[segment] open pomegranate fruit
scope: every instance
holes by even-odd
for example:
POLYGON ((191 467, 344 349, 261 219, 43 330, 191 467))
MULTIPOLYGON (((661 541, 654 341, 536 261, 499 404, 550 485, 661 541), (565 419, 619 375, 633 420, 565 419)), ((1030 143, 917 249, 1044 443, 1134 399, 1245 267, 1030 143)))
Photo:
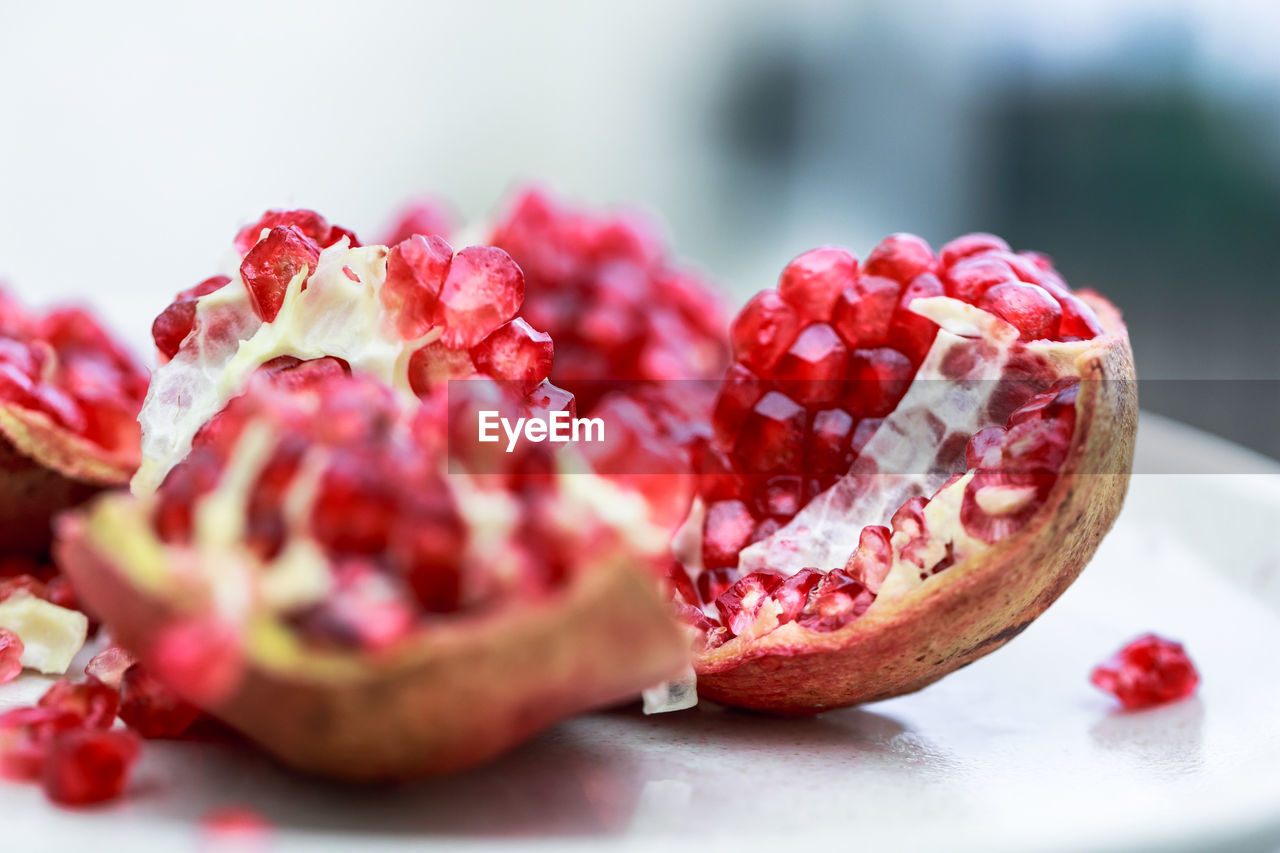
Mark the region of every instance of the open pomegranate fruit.
POLYGON ((136 420, 147 386, 147 373, 126 350, 116 343, 90 314, 78 308, 57 308, 43 314, 29 312, 0 289, 0 519, 0 554, 46 557, 51 539, 50 519, 59 510, 79 503, 102 488, 126 484, 139 463, 139 429, 136 420))
POLYGON ((677 609, 696 633, 697 692, 721 703, 782 714, 804 714, 911 692, 1005 644, 1053 602, 1081 571, 1120 510, 1131 466, 1137 407, 1131 351, 1117 311, 1096 293, 1072 293, 1042 254, 1012 252, 1001 238, 980 233, 960 237, 936 254, 918 237, 899 233, 884 240, 862 264, 844 249, 819 248, 797 257, 784 269, 777 288, 754 296, 732 324, 733 359, 715 405, 712 439, 702 455, 698 501, 675 541, 679 564, 670 571, 677 609))
POLYGON ((552 362, 551 340, 517 316, 524 292, 521 271, 503 251, 483 246, 455 251, 439 236, 415 235, 393 246, 356 246, 353 236, 309 211, 275 211, 240 233, 240 268, 181 295, 156 322, 157 345, 170 359, 156 371, 142 413, 144 459, 130 494, 108 494, 60 521, 57 554, 82 600, 159 681, 298 769, 349 779, 404 778, 459 769, 489 758, 567 715, 628 697, 687 666, 687 643, 654 582, 666 539, 642 494, 592 473, 562 473, 568 463, 542 443, 511 453, 476 441, 475 414, 482 408, 522 417, 574 410, 573 396, 546 381, 552 362))

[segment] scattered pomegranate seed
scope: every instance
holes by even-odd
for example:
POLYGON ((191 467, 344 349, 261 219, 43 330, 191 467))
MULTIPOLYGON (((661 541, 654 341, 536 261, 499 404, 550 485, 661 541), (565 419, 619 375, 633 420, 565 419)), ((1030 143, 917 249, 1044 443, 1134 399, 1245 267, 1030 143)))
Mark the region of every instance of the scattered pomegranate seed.
POLYGON ((104 729, 110 728, 116 717, 119 704, 118 691, 96 681, 78 683, 62 679, 51 686, 37 703, 38 707, 74 714, 89 728, 104 729))
POLYGON ((1136 710, 1176 701, 1191 695, 1200 681, 1198 672, 1181 644, 1152 634, 1146 634, 1129 643, 1110 659, 1093 670, 1090 679, 1093 684, 1116 697, 1126 710, 1136 710))
POLYGON ((186 732, 200 715, 199 710, 180 698, 144 670, 139 663, 126 669, 121 682, 120 718, 132 729, 145 739, 169 739, 178 737, 186 732))
POLYGON ((23 707, 0 714, 0 776, 21 781, 38 779, 47 753, 47 747, 57 735, 83 726, 83 720, 78 714, 53 708, 23 707))
POLYGON ((99 803, 119 797, 126 788, 130 774, 140 752, 140 743, 134 734, 121 730, 75 729, 56 736, 51 742, 42 768, 41 782, 46 795, 56 803, 75 806, 99 803))
POLYGON ((116 647, 110 647, 92 658, 86 666, 85 673, 89 678, 96 680, 116 691, 120 689, 124 674, 136 662, 136 658, 126 650, 116 647))

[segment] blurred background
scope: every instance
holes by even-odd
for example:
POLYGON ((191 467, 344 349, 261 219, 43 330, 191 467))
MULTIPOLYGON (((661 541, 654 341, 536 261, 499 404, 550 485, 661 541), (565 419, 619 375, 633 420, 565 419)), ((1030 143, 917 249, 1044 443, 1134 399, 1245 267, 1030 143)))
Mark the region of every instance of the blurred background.
POLYGON ((937 245, 962 231, 989 230, 1052 255, 1071 284, 1101 289, 1125 311, 1143 378, 1219 381, 1148 383, 1142 403, 1280 457, 1280 383, 1238 381, 1280 378, 1280 59, 1280 8, 1273 3, 1204 0, 1027 2, 680 2, 548 2, 203 4, 195 10, 171 3, 0 4, 0 276, 29 301, 89 300, 141 351, 149 351, 149 322, 174 294, 216 270, 236 229, 268 207, 310 206, 362 234, 377 235, 401 200, 418 192, 439 195, 468 223, 483 223, 513 185, 534 178, 584 202, 637 205, 663 217, 681 254, 731 290, 738 302, 771 283, 790 256, 819 243, 843 243, 863 257, 886 232, 913 230, 937 245))

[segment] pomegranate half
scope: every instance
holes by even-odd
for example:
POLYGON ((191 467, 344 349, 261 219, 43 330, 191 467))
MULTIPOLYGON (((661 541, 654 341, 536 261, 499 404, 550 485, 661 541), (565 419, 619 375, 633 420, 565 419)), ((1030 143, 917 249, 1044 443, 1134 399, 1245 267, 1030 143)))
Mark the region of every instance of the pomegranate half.
POLYGON ((519 268, 500 250, 476 246, 456 253, 440 238, 415 235, 394 246, 355 246, 353 237, 308 211, 282 211, 241 232, 241 267, 201 293, 181 296, 157 322, 157 344, 172 357, 156 372, 142 416, 145 458, 130 494, 110 494, 60 521, 57 554, 82 600, 157 679, 297 769, 345 779, 396 779, 458 770, 490 758, 567 715, 626 698, 688 666, 687 644, 653 582, 667 533, 653 523, 644 496, 590 473, 564 473, 569 462, 537 444, 510 455, 475 441, 474 415, 482 407, 519 417, 573 410, 573 397, 548 383, 552 342, 517 316, 524 288, 519 268))
POLYGON ((802 254, 783 271, 777 288, 750 300, 733 324, 734 359, 716 401, 712 439, 702 454, 698 501, 675 541, 679 564, 670 573, 677 609, 696 634, 696 690, 704 697, 738 707, 796 716, 915 691, 1008 642, 1050 605, 1083 569, 1120 510, 1131 468, 1137 409, 1132 353, 1118 312, 1097 294, 1070 291, 1044 255, 1014 252, 994 235, 970 234, 936 252, 916 236, 901 234, 886 238, 862 264, 845 249, 821 248, 802 254))
POLYGON ((0 552, 7 555, 19 554, 38 559, 47 556, 52 534, 49 520, 60 510, 77 504, 103 488, 126 484, 139 463, 139 431, 136 419, 147 385, 147 374, 134 358, 111 338, 91 315, 78 308, 56 308, 44 314, 31 313, 0 289, 0 520, 0 552))

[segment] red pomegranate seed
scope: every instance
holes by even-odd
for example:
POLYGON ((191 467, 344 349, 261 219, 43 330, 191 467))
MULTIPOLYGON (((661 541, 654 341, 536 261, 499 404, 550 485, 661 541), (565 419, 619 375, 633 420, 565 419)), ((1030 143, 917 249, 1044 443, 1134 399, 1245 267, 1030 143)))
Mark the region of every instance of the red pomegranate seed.
POLYGON ((873 602, 875 597, 862 582, 850 576, 840 568, 830 572, 813 588, 809 600, 796 620, 798 624, 815 631, 826 632, 838 630, 863 615, 873 602))
POLYGON ((892 567, 891 532, 888 527, 877 525, 869 525, 861 531, 858 546, 846 565, 845 570, 850 577, 860 581, 870 590, 877 591, 892 567))
POLYGON ((314 211, 305 209, 294 210, 269 210, 256 222, 242 228, 235 238, 235 246, 240 255, 245 255, 259 240, 263 230, 283 226, 291 226, 296 228, 320 247, 325 248, 339 241, 344 236, 348 238, 352 247, 360 245, 354 234, 346 229, 328 222, 326 218, 314 211))
POLYGON ((898 233, 885 238, 870 254, 863 267, 864 272, 871 275, 888 277, 904 284, 910 282, 921 274, 933 272, 936 261, 932 250, 924 240, 912 234, 898 233))
POLYGON ((846 474, 852 464, 855 453, 850 446, 855 426, 855 419, 843 409, 822 410, 814 415, 806 448, 805 472, 809 474, 821 476, 846 474))
POLYGON ((231 281, 228 277, 219 275, 209 278, 192 287, 177 294, 174 301, 157 316, 152 325, 152 336, 158 350, 167 358, 173 358, 177 353, 182 342, 193 329, 198 298, 220 289, 231 281))
POLYGON ((388 253, 386 279, 380 293, 382 304, 396 319, 396 329, 401 338, 409 340, 422 336, 432 327, 441 291, 451 266, 453 255, 452 247, 440 236, 411 236, 392 247, 388 253))
POLYGON ((999 284, 1018 281, 1017 277, 1006 261, 984 255, 977 255, 961 260, 945 272, 943 279, 947 295, 972 304, 977 304, 986 291, 999 284))
POLYGON ((1062 315, 1062 310, 1059 304, 1049 293, 1039 286, 1032 284, 1006 282, 995 286, 986 291, 977 303, 978 307, 1000 317, 1016 327, 1020 331, 1019 339, 1025 341, 1049 339, 1057 336, 1062 315))
POLYGON ((314 272, 319 256, 319 249, 316 243, 294 225, 273 227, 268 235, 250 249, 240 266, 240 274, 249 292, 251 308, 265 322, 273 322, 280 311, 289 282, 305 268, 309 274, 314 272))
POLYGON ((92 658, 86 666, 85 673, 89 678, 96 680, 110 688, 119 691, 126 671, 137 662, 135 657, 125 649, 117 647, 110 647, 92 658))
POLYGON ((921 363, 935 339, 938 327, 933 322, 910 311, 909 306, 916 298, 944 296, 944 287, 933 274, 924 274, 912 280, 903 292, 891 325, 891 340, 895 348, 907 354, 913 363, 921 363))
POLYGON ((791 398, 805 406, 831 404, 840 397, 849 351, 831 326, 824 323, 814 323, 803 330, 777 364, 774 375, 791 398))
POLYGON ((227 698, 237 686, 244 670, 244 660, 238 628, 217 617, 206 617, 177 621, 165 627, 155 637, 148 661, 156 676, 182 694, 202 704, 215 705, 227 698))
POLYGON ((568 391, 553 384, 548 380, 543 380, 530 392, 525 401, 525 405, 533 415, 545 419, 546 415, 553 412, 564 411, 576 418, 577 410, 575 396, 568 391))
POLYGON ((334 460, 323 474, 311 515, 311 526, 316 538, 327 547, 341 553, 373 554, 385 550, 396 508, 393 490, 380 471, 371 469, 359 460, 347 455, 334 460))
POLYGON ((891 348, 857 349, 850 355, 848 372, 849 388, 845 401, 848 410, 860 417, 883 417, 892 412, 906 391, 915 375, 915 366, 905 354, 891 348))
POLYGON ((187 731, 200 715, 199 710, 179 697, 146 672, 140 665, 136 664, 125 671, 121 684, 120 718, 132 729, 146 739, 169 739, 178 737, 187 731))
POLYGON ((970 256, 993 250, 998 251, 1009 251, 1009 246, 1005 240, 993 234, 981 232, 975 232, 955 238, 943 246, 939 254, 943 268, 948 268, 954 265, 957 261, 970 256))
POLYGON ((806 416, 806 410, 778 391, 770 391, 755 405, 747 417, 735 449, 735 455, 743 472, 753 473, 797 472, 802 467, 806 416))
POLYGON ((799 330, 800 320, 794 308, 776 291, 763 291, 752 298, 734 320, 731 329, 734 357, 745 364, 758 374, 764 374, 771 370, 783 353, 789 349, 799 330))
POLYGON ((713 604, 716 599, 736 581, 739 576, 735 567, 725 567, 708 569, 700 574, 697 579, 696 585, 700 602, 707 604, 713 604))
POLYGON ((962 525, 969 534, 988 543, 995 543, 1018 531, 1043 504, 1056 478, 1056 474, 1043 472, 1013 473, 1000 470, 979 470, 966 487, 961 507, 960 517, 962 525))
POLYGON ((218 845, 227 842, 243 850, 246 845, 252 850, 254 845, 265 844, 269 838, 271 831, 271 823, 257 811, 247 806, 239 805, 226 805, 208 812, 201 820, 203 830, 213 844, 218 845))
POLYGON ((789 518, 798 513, 804 503, 803 480, 798 476, 785 475, 772 477, 765 481, 757 491, 755 497, 755 508, 758 514, 763 515, 789 518))
POLYGON ((673 601, 673 608, 676 618, 683 623, 703 632, 711 631, 715 625, 700 608, 684 601, 673 601))
POLYGON ((741 578, 716 598, 715 604, 723 624, 736 636, 743 634, 755 623, 764 605, 783 581, 782 577, 762 572, 753 572, 741 578))
POLYGON ((23 574, 0 579, 0 601, 3 601, 15 595, 29 595, 33 597, 49 600, 49 593, 47 585, 38 579, 28 574, 23 574))
POLYGON ((1003 443, 1005 434, 1004 428, 997 426, 991 426, 983 429, 973 435, 969 440, 966 447, 966 469, 997 467, 1001 463, 1003 443))
POLYGON ((1107 661, 1094 669, 1090 679, 1093 684, 1115 696, 1126 710, 1135 710, 1175 701, 1191 695, 1200 681, 1198 672, 1181 644, 1147 633, 1128 644, 1107 661))
POLYGON ((762 384, 758 377, 742 364, 734 364, 727 371, 717 397, 712 417, 712 423, 715 434, 727 442, 738 434, 747 416, 763 394, 762 384))
POLYGON ((527 394, 550 374, 553 361, 553 342, 548 334, 535 330, 521 318, 517 317, 497 329, 470 350, 470 355, 477 369, 499 380, 516 383, 521 395, 527 394))
POLYGON ((832 325, 850 348, 871 348, 889 345, 892 319, 902 291, 902 285, 893 279, 877 276, 863 275, 853 287, 844 289, 837 301, 832 316, 832 325))
POLYGON ((740 499, 714 502, 708 508, 704 522, 702 551, 705 566, 709 569, 737 566, 738 552, 747 545, 755 526, 755 520, 746 505, 740 499))
POLYGON ((77 729, 59 735, 51 742, 43 767, 41 777, 42 786, 49 799, 63 805, 87 805, 111 800, 121 795, 125 789, 133 766, 139 756, 140 744, 136 736, 124 730, 101 731, 90 729, 77 729))
POLYGON ((1079 339, 1088 340, 1103 334, 1103 329, 1093 309, 1076 296, 1070 293, 1058 297, 1062 307, 1063 313, 1059 334, 1063 340, 1079 339))
POLYGON ((814 587, 825 577, 825 573, 813 568, 803 568, 795 574, 785 580, 774 593, 774 597, 781 607, 779 623, 784 624, 795 620, 803 610, 814 587))
POLYGON ((844 290, 857 280, 858 260, 846 250, 833 247, 821 247, 804 253, 792 260, 780 275, 777 293, 792 306, 806 322, 825 322, 830 319, 836 300, 844 290))
POLYGON ((456 253, 441 290, 435 314, 436 323, 444 326, 442 340, 445 345, 457 349, 471 348, 514 316, 524 299, 524 274, 505 251, 491 247, 468 247, 456 253))
POLYGON ((97 681, 77 683, 61 678, 37 702, 38 707, 74 714, 80 718, 86 727, 100 729, 110 728, 116 717, 119 704, 119 695, 117 691, 97 681))
POLYGON ((83 719, 77 714, 51 708, 31 707, 22 707, 0 714, 0 777, 24 781, 38 778, 50 743, 58 734, 83 727, 83 719))
POLYGON ((13 681, 21 674, 23 667, 21 660, 25 647, 20 637, 12 631, 6 628, 0 628, 0 685, 13 681))

